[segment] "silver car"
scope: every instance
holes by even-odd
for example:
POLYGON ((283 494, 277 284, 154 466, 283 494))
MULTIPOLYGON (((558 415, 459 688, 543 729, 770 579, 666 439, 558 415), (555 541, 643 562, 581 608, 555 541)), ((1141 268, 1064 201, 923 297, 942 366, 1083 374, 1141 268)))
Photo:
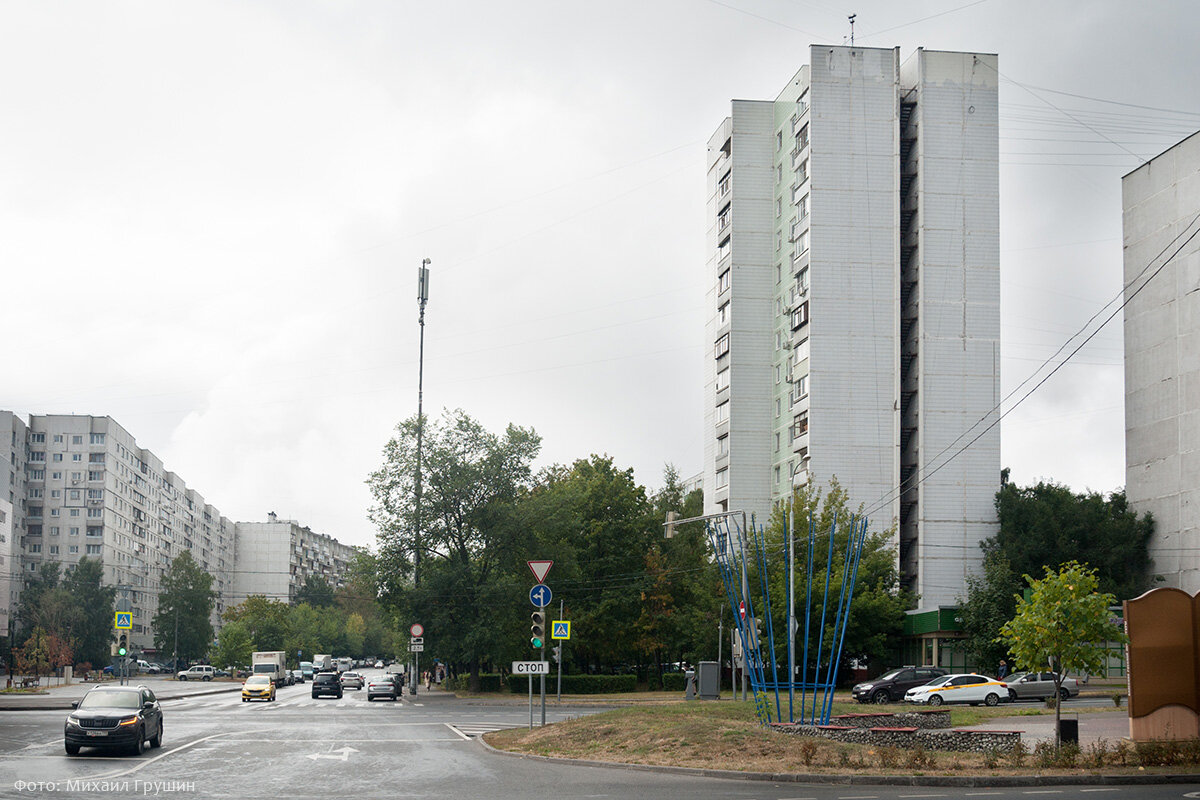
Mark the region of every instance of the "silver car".
POLYGON ((340 678, 343 689, 347 689, 352 688, 361 690, 364 686, 364 680, 362 675, 354 672, 343 672, 340 678))
MULTIPOLYGON (((1028 672, 1026 673, 1017 673, 1006 678, 1010 700, 1043 699, 1054 696, 1056 672, 1028 672)), ((1063 701, 1079 695, 1079 688, 1076 679, 1068 676, 1063 678, 1062 685, 1059 694, 1063 701)))

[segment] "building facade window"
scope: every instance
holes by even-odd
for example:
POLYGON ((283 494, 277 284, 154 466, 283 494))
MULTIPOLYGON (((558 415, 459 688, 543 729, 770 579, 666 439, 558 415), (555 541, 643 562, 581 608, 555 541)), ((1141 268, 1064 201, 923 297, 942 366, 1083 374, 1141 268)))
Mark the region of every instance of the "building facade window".
POLYGON ((731 306, 730 302, 725 302, 718 310, 718 325, 722 326, 729 323, 731 318, 730 311, 731 306))
POLYGON ((715 488, 718 489, 726 488, 728 485, 728 468, 722 468, 716 471, 715 482, 715 488))
POLYGON ((718 284, 718 292, 722 293, 728 290, 731 285, 731 270, 727 269, 719 275, 718 284))
POLYGON ((728 388, 730 379, 730 369, 726 368, 718 372, 716 376, 716 392, 719 392, 727 388, 728 388))
POLYGON ((729 352, 730 346, 730 336, 727 332, 718 339, 715 345, 715 356, 719 358, 723 355, 729 352))
POLYGON ((725 401, 717 405, 716 410, 716 423, 720 424, 729 420, 729 402, 725 401))
POLYGON ((726 435, 719 437, 717 441, 717 456, 723 456, 729 454, 729 437, 727 433, 726 435))

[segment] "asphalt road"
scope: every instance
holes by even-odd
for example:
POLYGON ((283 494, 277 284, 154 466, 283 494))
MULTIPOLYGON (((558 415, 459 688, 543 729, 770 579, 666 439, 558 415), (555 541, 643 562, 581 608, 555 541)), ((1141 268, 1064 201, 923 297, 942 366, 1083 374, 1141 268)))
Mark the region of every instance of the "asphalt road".
MULTIPOLYGON (((528 707, 475 705, 438 693, 424 693, 395 702, 367 702, 364 691, 347 691, 344 699, 311 699, 308 684, 283 688, 275 703, 242 703, 237 692, 164 701, 164 746, 137 757, 85 750, 83 756, 66 757, 62 740, 64 711, 0 711, 0 797, 167 796, 181 798, 287 798, 291 800, 348 800, 360 798, 462 798, 466 800, 637 798, 661 800, 799 800, 875 800, 976 797, 1007 799, 1049 794, 1065 800, 1102 797, 1179 798, 1200 790, 1200 783, 1194 786, 972 788, 840 786, 731 780, 656 772, 552 763, 489 753, 475 738, 488 730, 529 725, 528 707)), ((547 708, 548 722, 598 711, 594 708, 547 708)))

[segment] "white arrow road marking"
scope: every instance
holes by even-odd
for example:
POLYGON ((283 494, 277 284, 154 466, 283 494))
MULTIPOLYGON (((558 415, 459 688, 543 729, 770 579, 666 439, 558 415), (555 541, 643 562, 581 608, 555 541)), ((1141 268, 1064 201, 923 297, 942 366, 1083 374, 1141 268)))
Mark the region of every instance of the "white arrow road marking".
POLYGON ((317 753, 306 756, 313 760, 322 759, 322 758, 335 760, 348 761, 349 754, 352 752, 361 752, 356 749, 345 745, 344 747, 330 753, 317 753), (333 753, 340 753, 340 755, 336 755, 333 753))

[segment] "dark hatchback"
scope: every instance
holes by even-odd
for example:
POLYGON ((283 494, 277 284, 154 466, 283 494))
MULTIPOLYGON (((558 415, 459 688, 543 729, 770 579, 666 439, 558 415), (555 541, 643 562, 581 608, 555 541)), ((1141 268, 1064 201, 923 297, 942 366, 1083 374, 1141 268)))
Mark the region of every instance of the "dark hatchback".
POLYGON ((136 755, 143 753, 147 740, 154 748, 161 747, 163 732, 163 715, 157 699, 152 691, 144 686, 94 687, 82 699, 72 704, 74 709, 67 718, 65 725, 65 750, 68 755, 79 754, 81 746, 123 750, 136 755))
POLYGON ((322 672, 314 675, 311 686, 311 694, 312 698, 317 698, 327 694, 332 695, 338 698, 342 698, 344 690, 339 675, 335 672, 322 672))
POLYGON ((892 670, 873 680, 853 686, 853 696, 859 703, 885 703, 902 701, 908 689, 923 685, 933 679, 948 674, 944 669, 932 667, 920 667, 909 666, 892 670))

